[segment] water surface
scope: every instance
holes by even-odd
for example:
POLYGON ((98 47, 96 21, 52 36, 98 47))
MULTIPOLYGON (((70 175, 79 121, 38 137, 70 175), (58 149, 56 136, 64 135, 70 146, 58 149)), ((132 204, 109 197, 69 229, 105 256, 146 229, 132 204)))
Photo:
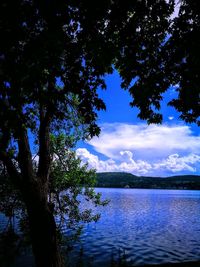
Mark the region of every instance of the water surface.
MULTIPOLYGON (((109 206, 97 208, 97 212, 101 212, 101 219, 96 223, 91 223, 85 226, 85 230, 81 238, 81 243, 77 243, 75 250, 70 253, 70 266, 88 267, 111 266, 111 258, 116 260, 121 256, 125 255, 126 261, 137 266, 145 264, 154 264, 200 260, 200 191, 184 190, 163 190, 141 189, 117 189, 99 188, 95 190, 102 193, 103 198, 110 199, 109 206), (80 259, 80 248, 82 248, 82 256, 80 259)), ((29 253, 29 256, 18 257, 12 266, 19 267, 27 267, 32 266, 33 260, 29 253)))
MULTIPOLYGON (((104 198, 110 199, 110 204, 106 207, 97 208, 102 214, 99 222, 87 225, 81 241, 84 254, 83 261, 92 266, 110 266, 111 257, 117 258, 120 252, 126 256, 126 260, 136 265, 149 264, 157 264, 171 262, 176 262, 200 260, 200 191, 186 190, 169 190, 135 189, 116 189, 100 188, 95 190, 101 192, 104 198)), ((76 245, 77 252, 80 245, 76 245)), ((73 255, 78 255, 73 252, 73 255)))

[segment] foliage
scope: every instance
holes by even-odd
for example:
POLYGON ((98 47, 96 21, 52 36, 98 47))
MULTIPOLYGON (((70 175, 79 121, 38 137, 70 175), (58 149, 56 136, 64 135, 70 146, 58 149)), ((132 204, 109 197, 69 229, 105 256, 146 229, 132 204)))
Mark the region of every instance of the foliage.
MULTIPOLYGON (((159 111, 161 106, 160 104, 164 97, 164 93, 168 90, 174 90, 173 97, 168 104, 176 109, 179 113, 181 119, 189 123, 196 123, 200 126, 200 89, 199 85, 200 81, 200 41, 199 37, 200 33, 200 6, 198 1, 188 0, 181 0, 176 3, 175 10, 178 16, 174 18, 172 14, 166 29, 163 23, 167 22, 156 23, 156 27, 162 28, 162 34, 158 35, 164 39, 157 39, 156 33, 152 35, 148 31, 148 27, 141 27, 140 33, 142 37, 143 46, 138 54, 133 50, 128 50, 124 55, 123 60, 125 63, 123 69, 119 71, 122 73, 123 82, 122 86, 128 89, 133 99, 131 105, 139 108, 139 117, 148 121, 149 123, 162 122, 162 115, 159 111), (130 57, 138 59, 136 63, 132 61, 131 72, 127 68, 126 62, 130 62, 130 57), (137 80, 135 84, 131 86, 132 73, 137 76, 137 80), (153 40, 151 46, 148 39, 153 40), (153 46, 155 51, 150 51, 153 46), (124 71, 126 73, 123 77, 124 71)), ((152 11, 152 16, 156 16, 156 7, 152 11)), ((158 7, 161 8, 161 2, 158 7)), ((135 37, 132 35, 133 41, 135 37)), ((149 15, 148 20, 149 23, 149 15)))
MULTIPOLYGON (((94 191, 94 187, 96 183, 96 178, 95 170, 88 168, 87 164, 82 164, 80 158, 77 157, 75 151, 73 150, 74 144, 74 137, 61 134, 51 136, 51 154, 53 158, 50 171, 49 188, 48 196, 49 200, 49 204, 52 208, 56 218, 58 235, 61 239, 60 242, 64 238, 65 246, 73 244, 74 240, 78 238, 84 223, 88 223, 92 221, 96 221, 100 218, 100 214, 95 214, 93 208, 99 205, 105 205, 109 202, 107 200, 101 201, 101 194, 94 191), (67 230, 64 237, 63 232, 67 230), (68 232, 67 239, 66 236, 67 231, 68 232), (67 245, 67 241, 71 241, 67 245)), ((23 235, 22 237, 27 239, 29 234, 26 208, 25 207, 19 191, 15 189, 9 179, 8 174, 4 172, 4 167, 1 171, 0 188, 1 197, 0 200, 0 212, 4 214, 8 219, 8 223, 5 232, 10 232, 11 229, 23 235)), ((35 166, 37 169, 37 163, 35 160, 35 166)))
POLYGON ((128 186, 130 188, 150 188, 173 189, 195 189, 199 190, 200 188, 200 176, 196 175, 184 175, 180 176, 162 177, 135 176, 129 173, 119 172, 110 172, 106 173, 97 173, 97 187, 115 187, 124 188, 128 186))
POLYGON ((182 113, 182 119, 189 121, 196 121, 199 115, 198 110, 199 91, 198 87, 199 71, 199 41, 197 37, 199 32, 199 6, 196 1, 187 0, 181 2, 181 6, 178 18, 171 21, 170 17, 174 10, 174 1, 146 1, 137 1, 133 3, 126 1, 103 1, 93 4, 86 1, 72 2, 59 1, 59 4, 52 0, 46 9, 44 1, 1 1, 1 32, 4 37, 1 42, 1 56, 0 60, 1 68, 1 114, 5 116, 3 121, 7 122, 12 133, 16 126, 16 112, 23 121, 23 125, 32 129, 36 129, 40 106, 47 108, 57 123, 68 117, 68 111, 73 105, 72 96, 75 92, 80 102, 78 109, 85 122, 90 124, 91 134, 99 133, 95 121, 97 115, 95 111, 106 107, 98 97, 96 90, 99 87, 106 88, 102 75, 112 72, 114 66, 118 69, 122 79, 122 87, 128 88, 134 99, 132 104, 140 108, 140 117, 147 120, 157 122, 161 121, 161 116, 155 113, 155 109, 159 109, 163 94, 170 85, 179 84, 178 93, 178 99, 170 102, 182 113), (133 79, 138 79, 135 85, 131 86, 133 79), (58 79, 62 83, 62 87, 57 86, 58 79), (8 122, 12 120, 12 125, 8 122))
POLYGON ((54 158, 52 162, 50 173, 49 198, 49 204, 54 206, 54 211, 57 221, 58 230, 62 231, 63 229, 67 229, 71 236, 67 239, 72 241, 74 237, 78 237, 84 224, 92 221, 96 221, 100 218, 100 214, 94 214, 93 208, 100 205, 105 205, 109 202, 107 200, 101 201, 101 194, 94 191, 94 187, 96 183, 96 175, 94 169, 88 169, 88 164, 82 164, 80 158, 77 157, 75 151, 72 150, 73 143, 70 137, 60 134, 57 136, 51 136, 51 152, 54 158))

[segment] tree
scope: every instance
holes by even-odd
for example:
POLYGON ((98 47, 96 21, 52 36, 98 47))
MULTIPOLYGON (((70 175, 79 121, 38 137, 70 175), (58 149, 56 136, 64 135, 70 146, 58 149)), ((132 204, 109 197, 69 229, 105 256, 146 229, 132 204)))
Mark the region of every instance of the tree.
MULTIPOLYGON (((96 178, 95 170, 89 169, 87 164, 82 164, 81 160, 76 155, 74 150, 75 143, 79 136, 66 136, 61 133, 50 136, 51 157, 53 158, 50 170, 48 198, 49 206, 52 208, 53 214, 56 219, 56 228, 59 247, 60 246, 64 247, 65 251, 72 248, 74 243, 80 235, 84 224, 89 222, 96 221, 100 218, 100 214, 94 212, 93 208, 100 205, 105 205, 109 202, 107 200, 101 201, 101 193, 95 193, 94 188, 96 181, 95 176, 96 178), (63 234, 63 229, 68 229, 64 236, 63 234), (82 201, 84 204, 80 205, 82 201)), ((11 258, 5 259, 11 246, 16 247, 14 251, 20 251, 25 245, 30 247, 30 231, 27 218, 27 212, 19 191, 14 188, 5 170, 2 165, 0 168, 0 191, 1 195, 0 202, 0 212, 4 214, 8 220, 7 225, 1 234, 1 242, 8 243, 8 246, 0 254, 0 260, 9 260, 11 258)), ((37 170, 38 165, 37 160, 34 160, 34 165, 37 170)))
MULTIPOLYGON (((143 26, 140 32, 143 44, 143 46, 139 53, 135 53, 134 49, 129 48, 126 38, 124 41, 126 46, 128 47, 124 54, 122 54, 119 60, 120 71, 123 81, 122 86, 129 91, 133 99, 130 106, 135 106, 139 108, 139 117, 146 120, 150 123, 162 123, 162 114, 159 112, 160 108, 160 103, 163 99, 163 95, 171 86, 175 86, 176 94, 175 98, 171 100, 168 104, 176 109, 180 114, 181 119, 189 123, 195 123, 200 126, 200 54, 200 41, 199 37, 200 33, 200 6, 198 1, 186 0, 182 0, 176 2, 176 8, 179 8, 178 16, 171 20, 166 32, 162 23, 158 23, 156 27, 163 29, 165 31, 165 37, 161 43, 159 38, 151 44, 149 44, 149 39, 156 38, 156 33, 151 36, 152 32, 143 26), (135 75, 137 82, 131 86, 131 82, 135 75), (130 61, 130 57, 136 58, 136 62, 130 61), (152 45, 155 48, 152 50, 152 45), (128 68, 132 70, 130 72, 128 68)), ((131 36, 132 42, 134 42, 134 36, 131 36)), ((154 11, 156 15, 155 7, 154 11)))
POLYGON ((49 187, 49 176, 51 164, 50 149, 50 134, 62 129, 67 135, 73 128, 72 117, 77 117, 81 124, 87 126, 89 137, 97 135, 100 130, 96 123, 97 111, 105 108, 103 101, 99 98, 97 92, 97 88, 105 88, 104 75, 112 72, 114 68, 118 69, 122 79, 122 88, 128 88, 133 98, 132 105, 139 107, 140 111, 139 116, 149 122, 161 122, 163 116, 155 111, 160 108, 162 93, 166 91, 170 84, 180 83, 178 99, 170 103, 182 113, 182 118, 188 121, 197 121, 199 114, 199 110, 196 104, 199 98, 198 80, 199 76, 198 69, 199 59, 191 57, 199 53, 197 49, 193 50, 196 46, 195 39, 196 34, 199 30, 199 18, 198 5, 189 0, 181 1, 182 5, 179 18, 172 21, 171 16, 175 6, 174 1, 153 1, 149 0, 127 1, 113 1, 107 0, 95 2, 85 1, 64 1, 10 0, 2 0, 1 4, 0 19, 1 23, 0 66, 0 159, 5 165, 11 181, 20 191, 27 210, 31 234, 33 250, 37 266, 62 266, 57 242, 55 221, 48 197, 49 187), (33 138, 37 140, 39 149, 39 159, 37 172, 34 168, 32 160, 32 149, 31 142, 33 138), (181 43, 182 48, 180 54, 178 50, 180 41, 192 35, 194 45, 187 49, 187 42, 181 43), (191 95, 192 101, 188 100, 188 86, 189 82, 193 87, 191 95), (194 76, 190 71, 189 65, 193 66, 196 61, 194 76), (131 86, 134 79, 138 79, 135 86, 131 86), (192 11, 188 11, 191 6, 192 11))
MULTIPOLYGON (((101 194, 94 191, 94 187, 96 183, 96 174, 94 169, 88 169, 88 164, 83 164, 80 159, 76 156, 76 152, 72 149, 75 147, 74 136, 66 136, 61 133, 56 136, 51 136, 51 153, 54 157, 50 168, 49 185, 49 204, 53 206, 54 215, 57 219, 57 230, 62 238, 62 231, 63 227, 69 230, 70 234, 67 238, 73 242, 75 238, 79 236, 84 224, 93 221, 97 221, 101 215, 95 213, 92 208, 102 205, 103 206, 107 204, 108 200, 101 201, 101 194), (80 207, 81 201, 84 205, 80 207)), ((65 238, 65 247, 67 246, 65 238)))

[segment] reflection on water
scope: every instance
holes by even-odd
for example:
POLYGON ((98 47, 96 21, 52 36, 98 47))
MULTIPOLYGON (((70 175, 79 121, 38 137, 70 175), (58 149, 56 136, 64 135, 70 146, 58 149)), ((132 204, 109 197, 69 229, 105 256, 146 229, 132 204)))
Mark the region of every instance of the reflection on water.
MULTIPOLYGON (((110 189, 100 188, 96 191, 103 193, 103 198, 110 199, 110 204, 105 207, 98 207, 97 211, 101 212, 101 218, 99 222, 86 225, 85 230, 81 238, 81 244, 77 244, 74 251, 70 254, 70 267, 76 266, 93 267, 102 266, 109 267, 112 257, 117 258, 120 250, 121 254, 125 255, 127 261, 135 265, 150 264, 157 264, 161 263, 200 260, 200 191, 168 190, 125 189, 110 189), (81 247, 83 249, 82 264, 77 263, 81 247)), ((16 262, 15 267, 30 267, 30 261, 25 263, 25 258, 19 258, 16 262)))
MULTIPOLYGON (((84 261, 93 262, 92 266, 109 266, 111 255, 118 255, 119 249, 125 253, 127 261, 136 265, 147 264, 153 264, 194 260, 200 260, 200 191, 166 190, 121 189, 96 189, 102 193, 104 197, 111 200, 110 204, 106 207, 97 209, 103 213, 99 222, 88 225, 82 239, 82 245, 84 252, 84 261)), ((77 253, 72 253, 73 262, 77 253)), ((79 245, 76 248, 78 252, 79 245)))

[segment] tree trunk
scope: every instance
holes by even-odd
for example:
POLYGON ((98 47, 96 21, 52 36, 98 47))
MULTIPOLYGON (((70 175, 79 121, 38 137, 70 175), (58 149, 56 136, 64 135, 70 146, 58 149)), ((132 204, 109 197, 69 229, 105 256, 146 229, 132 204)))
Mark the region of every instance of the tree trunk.
POLYGON ((57 240, 56 229, 56 225, 52 210, 51 210, 45 197, 45 192, 42 192, 41 188, 35 191, 32 186, 30 188, 31 192, 28 190, 26 190, 25 197, 25 201, 27 209, 29 221, 30 231, 32 242, 32 247, 36 265, 38 267, 63 267, 64 265, 60 254, 59 247, 57 240))

